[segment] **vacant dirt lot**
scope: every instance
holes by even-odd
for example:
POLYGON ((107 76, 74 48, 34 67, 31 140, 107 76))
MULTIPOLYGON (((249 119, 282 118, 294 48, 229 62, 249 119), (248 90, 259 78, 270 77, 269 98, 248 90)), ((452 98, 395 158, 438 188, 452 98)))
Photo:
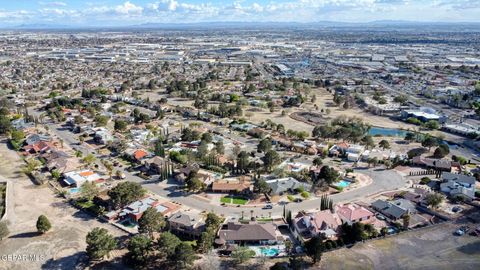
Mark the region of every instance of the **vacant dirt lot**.
POLYGON ((7 220, 10 232, 9 237, 0 242, 0 269, 74 269, 85 260, 85 238, 87 233, 95 227, 105 227, 114 235, 120 237, 126 234, 109 225, 100 222, 83 213, 76 210, 59 198, 47 187, 36 186, 27 178, 19 172, 22 164, 16 153, 7 149, 4 143, 0 143, 0 176, 10 179, 14 198, 8 202, 10 205, 7 220), (46 215, 52 223, 52 229, 44 235, 38 235, 35 228, 37 217, 42 214, 46 215), (20 261, 3 257, 9 255, 36 255, 37 259, 25 261, 20 261))
POLYGON ((454 236, 453 231, 460 226, 450 223, 446 223, 441 225, 370 242, 356 245, 350 249, 343 249, 325 254, 322 260, 320 268, 325 269, 425 269, 480 269, 480 238, 466 235, 461 237, 454 236))

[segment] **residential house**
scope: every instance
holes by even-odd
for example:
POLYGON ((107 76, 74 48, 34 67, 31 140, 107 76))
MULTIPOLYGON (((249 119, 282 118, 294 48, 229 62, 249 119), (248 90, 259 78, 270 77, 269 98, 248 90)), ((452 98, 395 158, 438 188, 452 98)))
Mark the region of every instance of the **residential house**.
POLYGON ((450 196, 455 197, 459 196, 464 198, 468 200, 472 200, 475 199, 475 189, 476 181, 475 177, 461 174, 457 174, 445 172, 446 173, 442 173, 442 179, 443 183, 440 184, 440 190, 450 196))
POLYGON ((69 186, 81 187, 83 183, 88 182, 93 182, 97 183, 102 182, 104 180, 102 176, 92 171, 88 170, 83 170, 81 171, 74 171, 68 172, 64 174, 64 183, 68 185, 69 186))
POLYGON ((38 141, 31 144, 28 144, 25 146, 23 148, 24 151, 31 154, 44 153, 49 151, 55 149, 54 145, 50 142, 46 141, 38 141))
POLYGON ((328 210, 319 211, 310 213, 300 212, 297 215, 294 219, 294 230, 300 235, 305 238, 310 238, 314 236, 319 235, 329 239, 336 237, 340 226, 341 226, 342 222, 338 215, 334 213, 327 209, 328 210))
POLYGON ((350 203, 352 204, 338 205, 335 207, 335 211, 342 221, 342 222, 347 223, 350 225, 357 222, 368 222, 375 217, 375 214, 370 211, 364 207, 356 204, 350 203))
POLYGON ((26 122, 24 118, 21 118, 11 121, 11 126, 17 130, 25 130, 30 129, 35 127, 35 123, 31 122, 26 122))
POLYGON ((328 151, 329 151, 329 155, 336 156, 341 156, 345 155, 347 151, 350 146, 349 144, 345 142, 341 142, 341 143, 336 144, 331 147, 328 151))
POLYGON ((292 177, 286 177, 288 178, 284 178, 268 180, 266 182, 270 188, 272 194, 282 195, 286 192, 292 192, 297 189, 301 188, 304 190, 308 191, 311 189, 311 185, 307 183, 300 182, 294 178, 292 177))
POLYGON ((102 144, 106 144, 109 142, 113 141, 114 138, 113 137, 111 133, 105 128, 97 128, 94 135, 94 141, 97 143, 102 144))
POLYGON ((141 149, 127 149, 125 152, 125 153, 129 158, 131 160, 135 162, 139 163, 150 156, 150 153, 145 150, 141 149))
POLYGON ((133 202, 122 209, 118 215, 119 218, 123 220, 124 219, 128 219, 133 222, 138 222, 141 217, 146 210, 151 207, 157 207, 160 203, 160 202, 151 197, 145 197, 147 198, 133 202))
POLYGON ((28 136, 27 136, 25 140, 26 145, 31 145, 35 144, 39 142, 51 142, 51 138, 49 135, 37 134, 32 134, 28 136))
POLYGON ((451 171, 456 170, 460 171, 461 170, 461 166, 458 162, 454 162, 447 159, 438 159, 428 158, 420 156, 417 156, 412 159, 413 164, 414 164, 426 167, 430 169, 436 169, 447 172, 453 172, 451 171))
POLYGON ((218 239, 215 240, 215 243, 222 245, 227 244, 236 244, 240 245, 247 244, 255 244, 268 245, 282 243, 283 239, 275 224, 271 223, 265 223, 259 224, 255 223, 249 224, 245 224, 229 222, 221 228, 218 234, 218 239))
POLYGON ((250 181, 246 181, 237 179, 227 179, 229 180, 223 179, 225 180, 221 180, 213 182, 211 188, 212 192, 223 193, 247 193, 251 191, 252 189, 252 185, 250 181))
POLYGON ((201 214, 192 212, 177 212, 169 217, 168 220, 169 228, 172 232, 190 236, 193 237, 199 237, 201 233, 205 230, 205 218, 201 214))
POLYGON ((46 166, 50 171, 55 170, 61 173, 65 173, 77 170, 81 165, 80 161, 75 157, 73 157, 66 153, 58 150, 55 150, 48 153, 42 154, 41 156, 45 161, 46 166))
POLYGON ((192 164, 188 164, 174 171, 174 179, 181 183, 184 183, 188 176, 192 173, 196 173, 198 172, 200 168, 199 164, 195 163, 190 163, 192 164))
POLYGON ((163 158, 158 156, 154 156, 154 157, 148 159, 144 159, 143 163, 146 169, 155 174, 159 174, 163 171, 161 170, 170 164, 163 158))
POLYGON ((401 218, 407 214, 412 214, 416 213, 416 209, 414 204, 410 201, 405 199, 395 199, 397 200, 390 201, 378 200, 372 203, 372 207, 387 217, 393 220, 397 220, 401 218))

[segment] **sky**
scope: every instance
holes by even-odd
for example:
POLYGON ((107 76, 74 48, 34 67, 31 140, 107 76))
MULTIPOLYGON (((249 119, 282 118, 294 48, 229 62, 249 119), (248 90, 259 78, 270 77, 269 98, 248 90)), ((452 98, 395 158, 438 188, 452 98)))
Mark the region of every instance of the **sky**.
POLYGON ((403 20, 421 22, 480 22, 480 0, 276 0, 250 0, 228 1, 212 0, 208 1, 192 0, 62 0, 57 1, 41 0, 0 0, 0 26, 32 25, 39 24, 93 26, 116 26, 135 25, 147 23, 184 23, 207 22, 316 22, 321 21, 366 22, 384 20, 403 20))

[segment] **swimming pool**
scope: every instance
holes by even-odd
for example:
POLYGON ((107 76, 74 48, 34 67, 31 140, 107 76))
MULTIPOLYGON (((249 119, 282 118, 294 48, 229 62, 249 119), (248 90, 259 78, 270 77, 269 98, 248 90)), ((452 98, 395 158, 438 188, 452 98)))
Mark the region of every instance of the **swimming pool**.
POLYGON ((405 137, 407 131, 402 130, 398 129, 385 128, 379 127, 371 127, 368 133, 369 135, 373 136, 377 135, 386 136, 390 136, 405 137))
POLYGON ((277 248, 263 247, 264 248, 260 248, 261 254, 265 256, 271 257, 273 256, 277 256, 279 254, 279 250, 277 248))
POLYGON ((78 193, 80 190, 80 188, 71 188, 69 191, 71 194, 78 193))
POLYGON ((350 182, 345 180, 341 180, 335 184, 337 186, 343 188, 347 187, 352 183, 350 182))

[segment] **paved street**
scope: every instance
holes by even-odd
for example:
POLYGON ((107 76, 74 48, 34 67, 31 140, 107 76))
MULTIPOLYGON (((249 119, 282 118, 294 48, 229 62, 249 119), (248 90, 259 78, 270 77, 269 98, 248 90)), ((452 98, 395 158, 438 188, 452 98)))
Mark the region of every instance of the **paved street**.
MULTIPOLYGON (((253 209, 255 216, 259 216, 278 215, 283 213, 283 205, 274 205, 273 209, 262 209, 260 206, 256 207, 240 206, 242 207, 230 207, 215 205, 197 198, 193 195, 187 195, 179 191, 171 191, 171 187, 176 187, 173 183, 168 184, 164 183, 144 183, 144 180, 129 173, 125 172, 127 180, 142 183, 145 188, 154 193, 166 198, 173 200, 189 207, 201 210, 212 211, 219 214, 228 215, 241 215, 242 210, 248 216, 253 209)), ((378 169, 358 170, 355 172, 363 173, 373 178, 373 183, 367 186, 358 188, 353 190, 340 193, 330 196, 335 203, 356 201, 369 196, 385 191, 394 190, 403 187, 406 182, 402 176, 393 170, 378 169)), ((320 202, 320 198, 316 198, 297 203, 288 203, 285 208, 296 212, 302 210, 307 210, 319 208, 320 202)))

